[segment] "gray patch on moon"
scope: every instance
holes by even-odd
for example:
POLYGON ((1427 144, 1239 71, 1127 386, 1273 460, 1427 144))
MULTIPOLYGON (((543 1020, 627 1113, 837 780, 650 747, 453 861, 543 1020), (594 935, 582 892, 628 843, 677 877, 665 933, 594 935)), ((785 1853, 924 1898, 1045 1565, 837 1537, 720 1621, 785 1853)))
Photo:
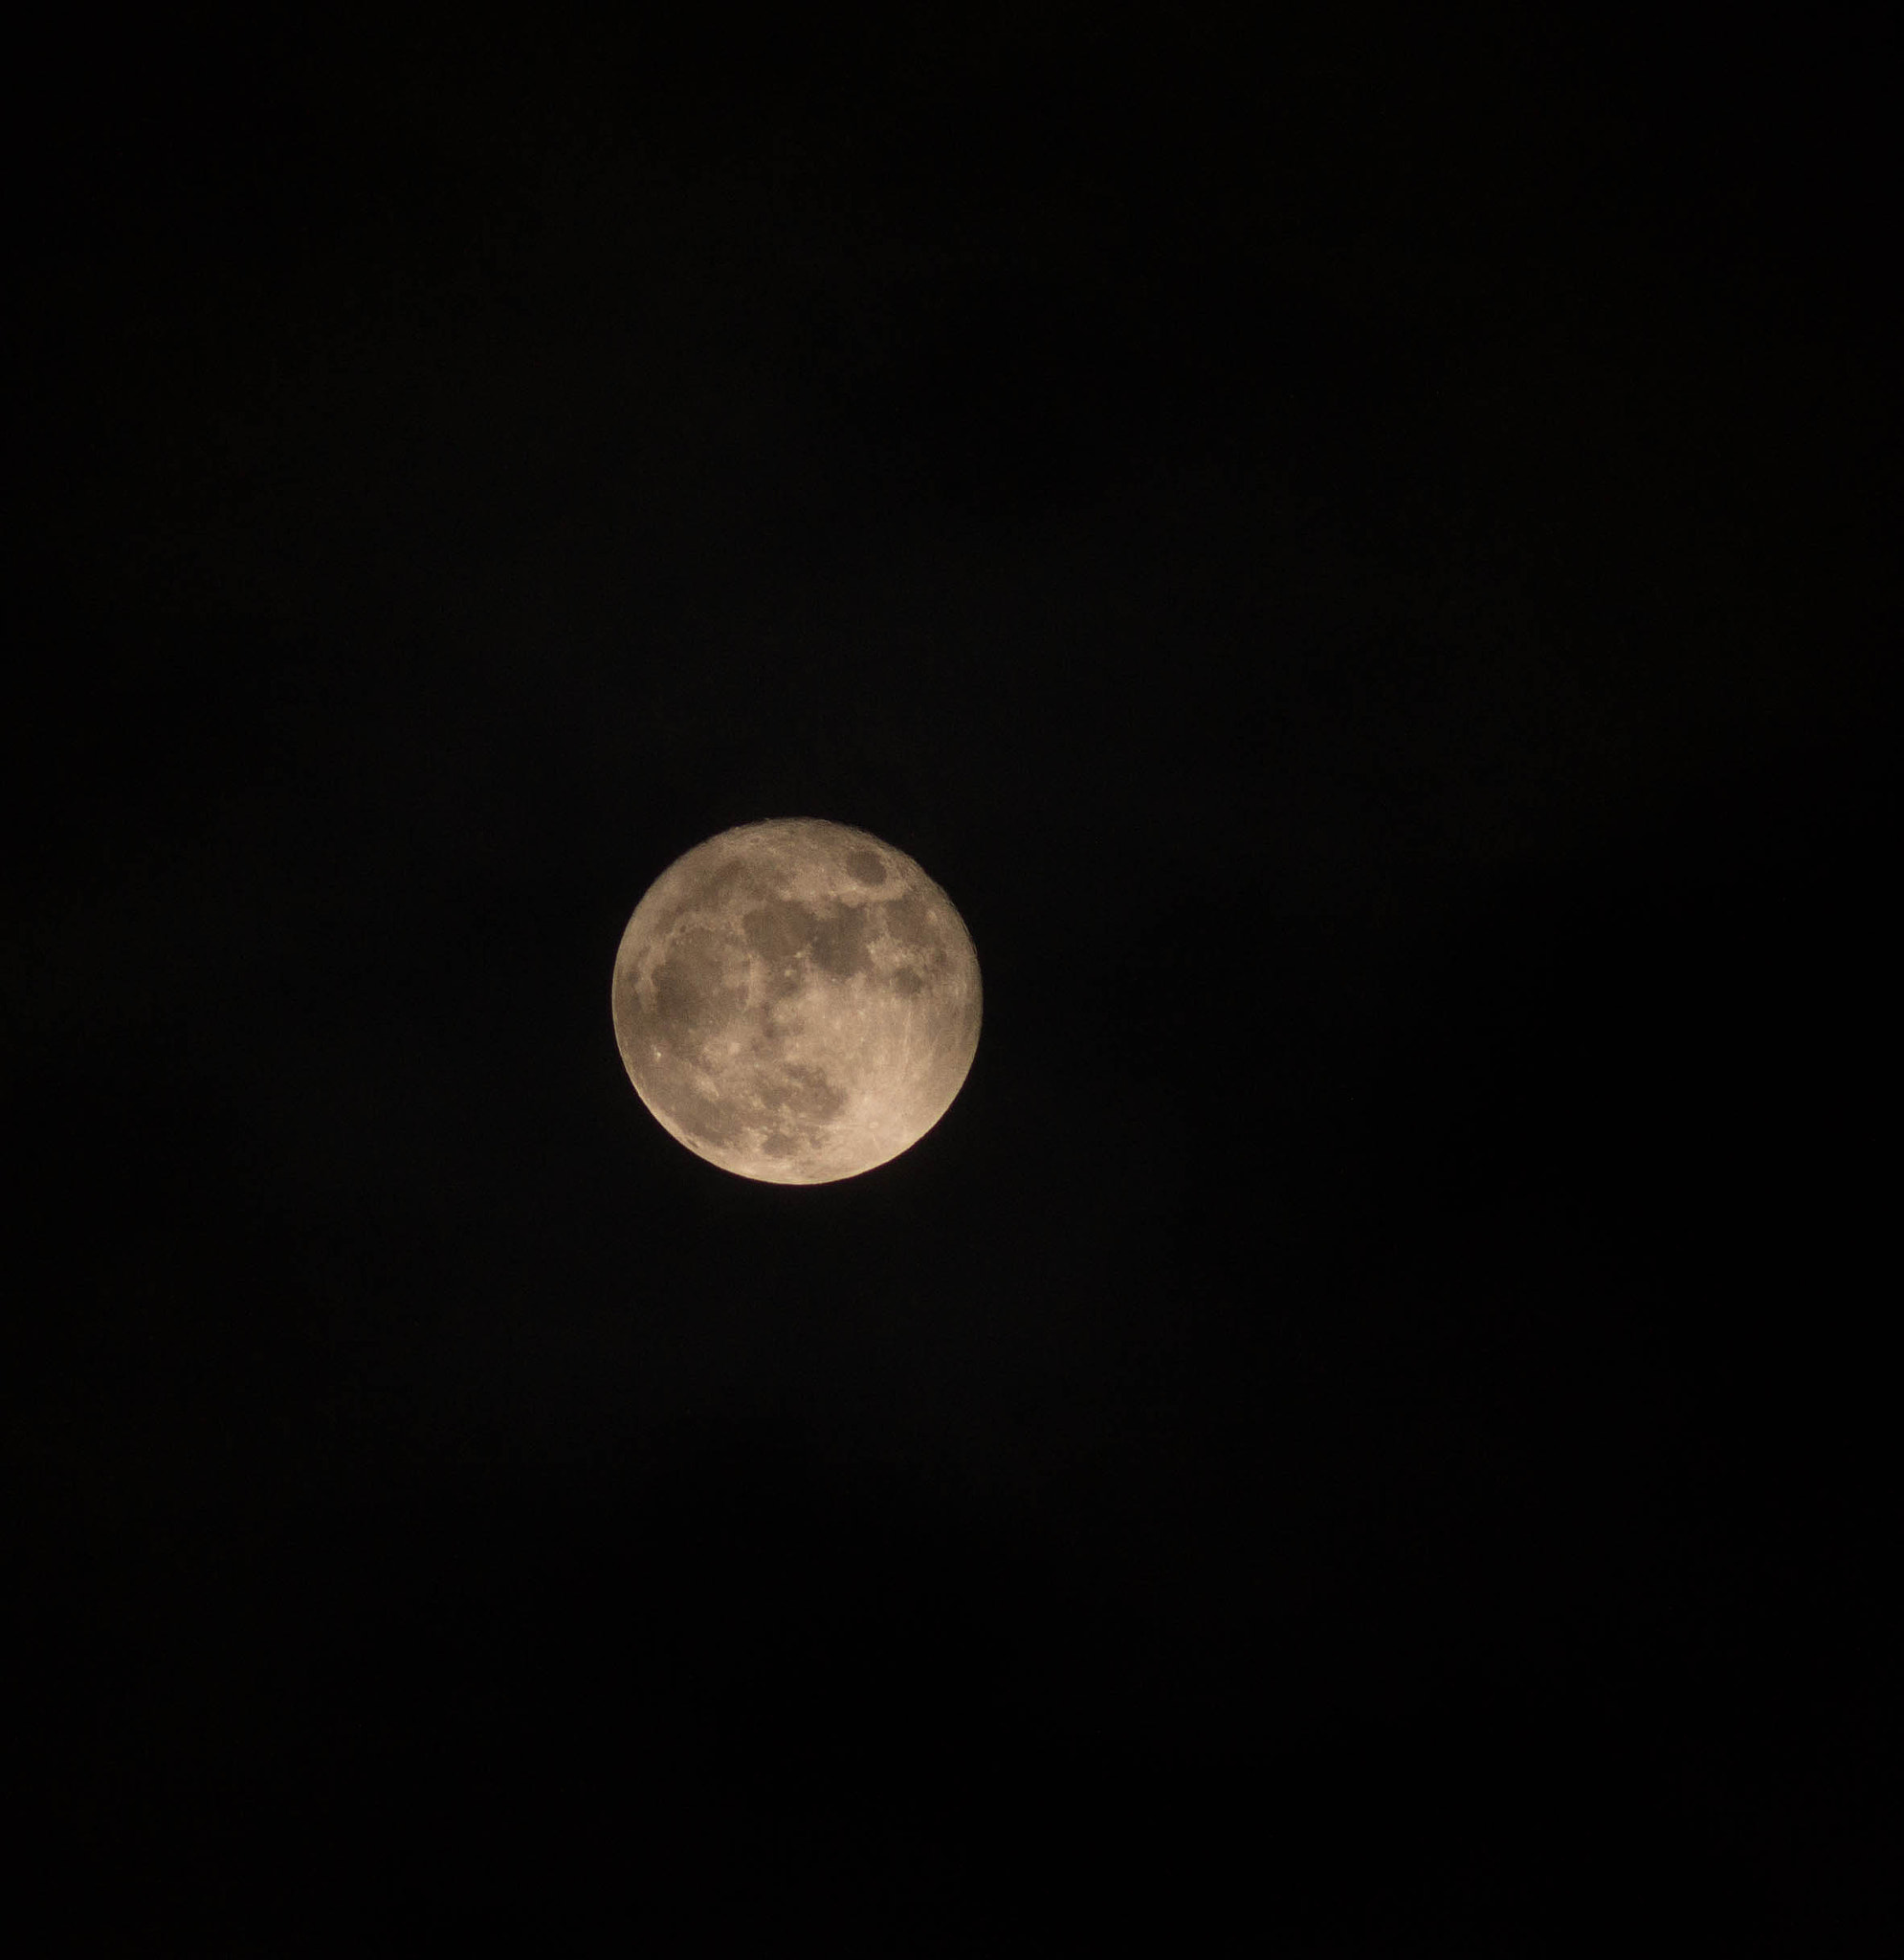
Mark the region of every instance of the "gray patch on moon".
POLYGON ((860 1173, 902 1152, 937 1123, 959 1092, 975 1053, 983 1010, 979 969, 970 939, 945 893, 907 856, 851 827, 810 819, 771 821, 728 832, 689 852, 660 876, 631 917, 618 952, 611 999, 618 1045, 631 1080, 650 1111, 686 1147, 736 1173, 779 1182, 825 1182, 860 1173))

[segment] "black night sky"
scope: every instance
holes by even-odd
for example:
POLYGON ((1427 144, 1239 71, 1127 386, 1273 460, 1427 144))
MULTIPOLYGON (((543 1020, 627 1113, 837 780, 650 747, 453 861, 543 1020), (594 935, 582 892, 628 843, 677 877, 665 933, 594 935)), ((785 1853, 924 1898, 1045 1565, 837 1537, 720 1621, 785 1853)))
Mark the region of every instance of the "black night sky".
POLYGON ((1 1056, 11 1146, 1 1394, 20 1847, 59 1882, 48 1953, 1891 1953, 1900 1825, 1894 1282, 1890 939, 1899 453, 1885 177, 1893 48, 1877 35, 1726 24, 1722 50, 1611 8, 1586 35, 1547 10, 1109 8, 970 2, 833 24, 698 6, 498 26, 367 6, 86 21, 12 78, 7 370, 18 453, 9 539, 1 1056), (731 824, 793 813, 859 824, 914 855, 958 902, 984 962, 986 1025, 963 1095, 918 1147, 867 1177, 809 1190, 749 1184, 691 1157, 639 1105, 614 1050, 608 982, 623 923, 665 864, 731 824))

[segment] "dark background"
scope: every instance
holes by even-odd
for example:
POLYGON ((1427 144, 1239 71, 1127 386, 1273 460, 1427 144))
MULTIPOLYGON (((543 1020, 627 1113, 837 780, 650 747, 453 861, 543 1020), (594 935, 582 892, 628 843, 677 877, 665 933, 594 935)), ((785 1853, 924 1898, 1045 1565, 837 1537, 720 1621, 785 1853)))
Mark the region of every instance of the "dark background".
POLYGON ((1892 1952, 1900 1801, 1893 1207, 1889 937, 1898 459, 1887 181, 1893 45, 1851 20, 1676 36, 1650 14, 1318 8, 1317 17, 977 2, 832 23, 683 7, 592 24, 163 9, 140 26, 85 13, 12 75, 8 379, 20 457, 9 526, 3 1070, 13 1171, 1 1372, 24 1846, 58 1885, 55 1950, 412 1954, 473 1936, 520 1951, 1093 1952, 1892 1952), (777 813, 848 820, 910 851, 954 896, 981 949, 987 1022, 963 1095, 914 1151, 865 1178, 806 1191, 732 1179, 674 1145, 631 1093, 609 1027, 609 971, 627 914, 671 858, 723 827, 777 813))

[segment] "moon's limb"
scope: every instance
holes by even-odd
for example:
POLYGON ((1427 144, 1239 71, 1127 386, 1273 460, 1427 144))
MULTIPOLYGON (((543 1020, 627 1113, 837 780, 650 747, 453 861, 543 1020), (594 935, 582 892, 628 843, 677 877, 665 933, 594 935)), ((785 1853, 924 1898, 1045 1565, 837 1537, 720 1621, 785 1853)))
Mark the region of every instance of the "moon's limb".
POLYGON ((903 1152, 938 1123, 961 1089, 975 1054, 983 1008, 979 968, 970 937, 946 894, 905 854, 865 832, 819 819, 779 819, 739 827, 694 848, 667 869, 640 902, 623 936, 613 974, 612 1015, 623 1062, 646 1107, 685 1147, 731 1172, 775 1183, 818 1183, 857 1175, 903 1152))

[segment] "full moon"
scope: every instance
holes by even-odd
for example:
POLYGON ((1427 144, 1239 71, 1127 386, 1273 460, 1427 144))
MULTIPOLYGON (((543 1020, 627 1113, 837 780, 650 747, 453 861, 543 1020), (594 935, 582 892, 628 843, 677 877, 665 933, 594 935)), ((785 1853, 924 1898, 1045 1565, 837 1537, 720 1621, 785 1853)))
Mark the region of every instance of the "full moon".
POLYGON ((687 1148, 737 1175, 782 1184, 820 1184, 859 1175, 901 1154, 939 1122, 961 1090, 976 1051, 983 1007, 976 949, 951 900, 909 856, 866 832, 818 818, 758 821, 722 833, 687 852, 657 878, 630 918, 615 962, 610 1004, 619 1052, 634 1088, 653 1117, 687 1148))

